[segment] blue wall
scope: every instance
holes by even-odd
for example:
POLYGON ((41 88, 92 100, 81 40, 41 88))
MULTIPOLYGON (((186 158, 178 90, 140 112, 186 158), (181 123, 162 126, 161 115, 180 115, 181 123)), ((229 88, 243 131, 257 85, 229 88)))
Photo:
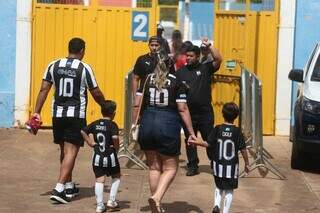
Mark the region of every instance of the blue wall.
MULTIPOLYGON (((205 36, 209 38, 210 39, 212 39, 214 24, 213 26, 214 16, 214 3, 212 2, 191 2, 190 5, 190 22, 192 22, 192 31, 191 40, 199 40, 203 37, 205 36)), ((180 24, 183 24, 184 12, 185 12, 184 5, 183 3, 180 12, 180 24)))
MULTIPOLYGON (((317 42, 320 42, 320 4, 319 0, 296 0, 296 19, 295 32, 294 55, 293 68, 299 69, 303 69, 308 59, 308 58, 317 42)), ((292 92, 292 107, 291 114, 292 116, 294 103, 296 99, 297 89, 297 83, 293 83, 292 92)), ((293 124, 292 119, 291 120, 291 124, 293 124)))
POLYGON ((14 105, 15 83, 15 70, 16 48, 16 0, 12 0, 8 1, 0 1, 0 9, 1 7, 0 18, 1 22, 0 27, 0 33, 1 37, 0 42, 0 127, 12 127, 14 122, 14 105))

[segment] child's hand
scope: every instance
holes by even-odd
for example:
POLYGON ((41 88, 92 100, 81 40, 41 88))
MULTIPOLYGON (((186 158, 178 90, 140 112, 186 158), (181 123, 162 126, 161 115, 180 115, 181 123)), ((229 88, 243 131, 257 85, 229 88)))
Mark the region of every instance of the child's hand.
POLYGON ((89 142, 88 140, 88 145, 91 147, 93 147, 97 145, 99 145, 95 142, 90 140, 89 142))
POLYGON ((197 142, 197 137, 194 135, 190 135, 187 142, 188 145, 191 146, 195 145, 197 142))

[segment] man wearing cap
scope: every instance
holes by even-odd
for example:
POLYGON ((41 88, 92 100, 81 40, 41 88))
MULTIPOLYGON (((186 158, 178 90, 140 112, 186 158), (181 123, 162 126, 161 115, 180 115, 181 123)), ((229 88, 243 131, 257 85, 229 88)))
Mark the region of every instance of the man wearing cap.
POLYGON ((157 25, 157 35, 159 39, 161 48, 166 54, 170 54, 170 48, 167 40, 162 36, 164 29, 164 28, 160 23, 158 24, 157 25))
POLYGON ((138 57, 134 66, 133 72, 134 76, 133 77, 132 90, 134 95, 136 94, 139 84, 143 84, 148 74, 152 73, 154 71, 157 61, 157 54, 160 48, 160 44, 159 39, 157 36, 153 36, 149 38, 148 46, 150 51, 150 52, 144 55, 142 55, 138 57))

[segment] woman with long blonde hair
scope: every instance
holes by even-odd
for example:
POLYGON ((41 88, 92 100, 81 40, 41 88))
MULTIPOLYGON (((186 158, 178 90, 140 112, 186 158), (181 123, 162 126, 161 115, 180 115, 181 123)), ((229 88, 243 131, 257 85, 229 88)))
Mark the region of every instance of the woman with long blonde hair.
POLYGON ((180 154, 180 141, 181 119, 187 127, 190 134, 189 140, 196 138, 193 130, 190 116, 186 101, 186 89, 182 83, 177 79, 175 75, 169 72, 165 63, 158 54, 158 62, 153 73, 148 76, 144 85, 140 86, 135 99, 134 118, 137 117, 139 105, 142 104, 144 109, 140 114, 140 126, 138 140, 141 149, 144 151, 149 169, 149 183, 151 195, 148 201, 153 213, 163 212, 161 205, 162 198, 174 179, 178 168, 178 157, 180 154))

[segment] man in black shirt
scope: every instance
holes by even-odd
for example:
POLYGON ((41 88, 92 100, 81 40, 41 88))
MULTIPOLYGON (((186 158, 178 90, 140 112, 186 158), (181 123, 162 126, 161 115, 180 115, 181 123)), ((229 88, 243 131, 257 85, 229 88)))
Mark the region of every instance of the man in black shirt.
POLYGON ((94 76, 93 71, 89 65, 81 61, 85 53, 85 42, 79 38, 74 38, 69 41, 69 53, 68 57, 52 61, 48 66, 43 77, 41 88, 37 97, 35 109, 33 116, 41 121, 40 113, 43 105, 53 84, 54 87, 54 96, 52 106, 52 122, 54 143, 60 145, 60 172, 57 184, 51 195, 50 199, 62 203, 68 203, 72 197, 79 192, 72 181, 72 172, 79 149, 83 144, 83 139, 80 132, 82 128, 86 126, 87 88, 97 103, 103 104, 105 99, 104 96, 98 86, 94 76))
POLYGON ((157 53, 160 49, 160 45, 159 38, 155 36, 149 37, 149 41, 148 45, 150 52, 144 55, 139 56, 134 66, 133 73, 134 73, 132 87, 133 94, 136 95, 137 90, 139 87, 139 83, 143 85, 147 75, 153 72, 155 68, 157 61, 157 53))
MULTIPOLYGON (((209 50, 212 60, 207 60, 206 62, 200 63, 200 48, 196 46, 192 46, 187 52, 187 65, 178 70, 176 74, 179 79, 187 86, 188 90, 187 97, 187 101, 192 120, 193 127, 195 132, 199 130, 203 139, 206 140, 213 127, 214 119, 213 109, 211 103, 212 98, 211 93, 211 89, 212 77, 215 72, 219 70, 222 58, 218 50, 212 47, 207 38, 202 39, 202 45, 209 50)), ((187 171, 186 176, 192 176, 198 174, 198 166, 199 160, 197 154, 197 150, 195 146, 186 146, 187 158, 188 158, 187 171)), ((186 138, 190 137, 187 130, 184 129, 186 138)))

